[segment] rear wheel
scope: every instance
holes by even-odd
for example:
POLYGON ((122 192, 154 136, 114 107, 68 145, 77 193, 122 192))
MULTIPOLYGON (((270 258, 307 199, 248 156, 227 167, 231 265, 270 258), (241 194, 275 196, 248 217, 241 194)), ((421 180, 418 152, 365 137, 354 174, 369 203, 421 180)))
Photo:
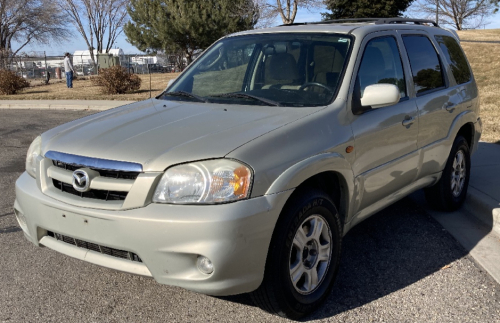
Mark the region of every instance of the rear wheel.
POLYGON ((292 319, 298 319, 315 310, 330 294, 339 265, 342 233, 339 215, 333 203, 327 195, 317 190, 309 190, 294 195, 297 199, 284 209, 276 226, 268 253, 264 278, 260 287, 250 294, 254 302, 260 307, 268 312, 292 319))
POLYGON ((434 208, 445 211, 453 211, 461 207, 465 200, 467 192, 470 175, 470 158, 469 145, 463 136, 457 136, 452 147, 451 151, 441 178, 439 182, 433 186, 425 189, 425 195, 427 200, 434 208))

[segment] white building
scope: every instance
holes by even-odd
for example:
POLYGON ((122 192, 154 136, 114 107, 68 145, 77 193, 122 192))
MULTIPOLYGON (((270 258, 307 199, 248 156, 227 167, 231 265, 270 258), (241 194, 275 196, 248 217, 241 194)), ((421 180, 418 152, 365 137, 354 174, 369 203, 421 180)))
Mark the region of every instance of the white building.
MULTIPOLYGON (((73 57, 73 65, 91 65, 92 63, 91 55, 89 50, 78 50, 74 52, 73 57)), ((124 59, 124 52, 121 48, 118 48, 114 49, 110 49, 109 53, 116 57, 116 56, 120 57, 120 61, 124 59)), ((93 50, 94 56, 98 55, 97 54, 97 50, 93 50)))
POLYGON ((139 65, 152 64, 157 64, 158 62, 158 58, 155 56, 136 56, 131 58, 131 62, 139 65))

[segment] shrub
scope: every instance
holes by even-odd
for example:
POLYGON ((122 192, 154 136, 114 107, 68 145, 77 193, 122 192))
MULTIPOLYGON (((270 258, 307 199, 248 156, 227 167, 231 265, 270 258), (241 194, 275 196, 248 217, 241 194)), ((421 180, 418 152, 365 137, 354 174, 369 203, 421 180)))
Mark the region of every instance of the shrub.
POLYGON ((106 94, 122 94, 127 92, 134 91, 140 89, 141 79, 137 75, 133 74, 129 74, 126 69, 120 66, 116 66, 108 68, 99 70, 99 75, 92 78, 92 84, 102 87, 102 92, 106 94))
POLYGON ((24 88, 29 87, 30 83, 10 70, 0 69, 0 94, 4 94, 9 95, 15 94, 24 88))

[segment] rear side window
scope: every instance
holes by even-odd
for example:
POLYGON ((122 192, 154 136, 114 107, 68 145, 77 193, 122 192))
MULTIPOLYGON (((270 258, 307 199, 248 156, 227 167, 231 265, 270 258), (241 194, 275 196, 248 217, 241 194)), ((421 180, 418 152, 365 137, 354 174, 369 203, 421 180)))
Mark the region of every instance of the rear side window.
POLYGON ((439 88, 444 87, 445 83, 443 77, 441 65, 437 54, 430 40, 426 36, 413 35, 403 36, 403 39, 410 62, 415 89, 418 95, 439 88))
POLYGON ((452 72, 457 84, 462 84, 467 82, 471 80, 471 72, 467 63, 466 57, 457 42, 453 37, 439 35, 435 37, 442 51, 446 57, 450 65, 452 72))

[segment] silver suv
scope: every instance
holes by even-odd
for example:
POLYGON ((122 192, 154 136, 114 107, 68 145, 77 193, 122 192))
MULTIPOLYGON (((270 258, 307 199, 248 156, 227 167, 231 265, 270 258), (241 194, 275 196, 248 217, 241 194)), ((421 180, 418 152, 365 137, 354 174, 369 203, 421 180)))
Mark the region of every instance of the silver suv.
POLYGON ((443 210, 457 210, 465 200, 470 174, 470 155, 476 148, 481 132, 477 86, 456 34, 427 21, 404 19, 373 19, 366 21, 336 21, 290 25, 229 35, 211 46, 158 97, 82 118, 43 133, 29 148, 25 171, 16 183, 15 214, 28 240, 72 257, 126 272, 152 277, 158 282, 212 295, 230 295, 250 292, 257 305, 270 312, 296 320, 314 310, 330 294, 339 265, 342 237, 360 221, 418 189, 424 188, 429 203, 443 210))

